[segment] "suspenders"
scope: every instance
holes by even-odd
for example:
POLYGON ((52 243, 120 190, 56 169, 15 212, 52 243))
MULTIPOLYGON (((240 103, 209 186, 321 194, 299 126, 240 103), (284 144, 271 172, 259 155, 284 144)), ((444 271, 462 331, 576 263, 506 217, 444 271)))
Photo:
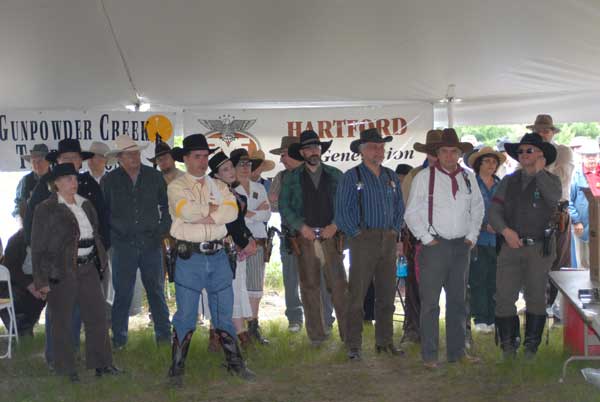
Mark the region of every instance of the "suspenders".
MULTIPOLYGON (((362 176, 358 165, 354 168, 357 175, 357 181, 356 188, 358 192, 358 199, 360 219, 359 228, 362 230, 366 228, 364 217, 363 198, 362 194, 364 190, 364 184, 362 180, 362 176)), ((382 168, 386 173, 390 182, 390 183, 394 182, 388 170, 382 167, 382 168)))

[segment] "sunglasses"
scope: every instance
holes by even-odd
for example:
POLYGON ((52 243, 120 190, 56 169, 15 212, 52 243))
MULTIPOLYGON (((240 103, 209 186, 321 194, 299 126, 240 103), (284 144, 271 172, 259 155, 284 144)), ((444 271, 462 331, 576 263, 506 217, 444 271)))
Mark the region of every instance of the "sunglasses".
POLYGON ((532 154, 539 151, 535 148, 531 147, 526 149, 521 149, 517 150, 517 154, 521 155, 522 154, 532 154))

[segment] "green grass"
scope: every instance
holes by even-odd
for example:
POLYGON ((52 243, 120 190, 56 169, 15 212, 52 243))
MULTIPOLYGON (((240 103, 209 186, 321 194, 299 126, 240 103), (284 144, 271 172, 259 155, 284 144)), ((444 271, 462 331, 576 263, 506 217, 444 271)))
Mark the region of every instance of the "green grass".
POLYGON ((284 287, 283 282, 282 270, 282 266, 280 261, 274 261, 266 264, 265 271, 265 289, 277 291, 282 291, 284 287))
MULTIPOLYGON (((446 364, 434 372, 422 368, 418 345, 408 346, 406 358, 394 358, 374 355, 373 348, 374 328, 366 327, 364 334, 364 361, 359 363, 347 362, 344 349, 336 335, 319 349, 311 347, 304 332, 290 335, 284 320, 263 323, 265 331, 272 343, 266 347, 257 347, 246 354, 249 367, 258 374, 256 383, 248 384, 228 375, 222 366, 223 356, 206 352, 207 330, 199 327, 194 336, 186 367, 185 386, 179 389, 170 388, 165 378, 170 362, 169 346, 156 347, 151 329, 132 332, 127 349, 114 353, 115 364, 127 371, 120 377, 95 379, 91 371, 81 368, 82 383, 73 385, 64 379, 50 374, 43 361, 43 333, 36 333, 35 339, 22 341, 13 359, 0 362, 0 401, 257 401, 271 402, 276 401, 426 401, 600 401, 597 390, 583 381, 578 369, 595 363, 578 363, 570 366, 566 384, 557 384, 562 363, 566 356, 562 353, 562 331, 552 330, 549 345, 543 344, 535 360, 526 363, 520 356, 515 362, 501 362, 499 350, 489 335, 475 336, 476 354, 484 359, 480 365, 446 364)), ((442 340, 441 359, 445 353, 442 340)))

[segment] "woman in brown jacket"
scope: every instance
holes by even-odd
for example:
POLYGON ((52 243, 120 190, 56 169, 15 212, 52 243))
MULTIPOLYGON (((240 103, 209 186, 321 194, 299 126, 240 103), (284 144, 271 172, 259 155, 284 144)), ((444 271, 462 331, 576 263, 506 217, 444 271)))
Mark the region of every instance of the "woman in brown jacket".
POLYGON ((95 209, 89 201, 77 194, 77 171, 72 163, 58 164, 52 171, 50 183, 54 194, 36 207, 34 214, 31 243, 34 284, 39 293, 47 300, 52 318, 51 330, 56 372, 62 375, 67 375, 73 382, 80 381, 76 369, 71 327, 73 306, 79 303, 82 319, 85 325, 86 347, 86 365, 88 369, 95 369, 97 377, 107 374, 117 374, 121 372, 113 366, 104 299, 101 287, 100 278, 107 266, 106 252, 98 234, 98 219, 95 209))

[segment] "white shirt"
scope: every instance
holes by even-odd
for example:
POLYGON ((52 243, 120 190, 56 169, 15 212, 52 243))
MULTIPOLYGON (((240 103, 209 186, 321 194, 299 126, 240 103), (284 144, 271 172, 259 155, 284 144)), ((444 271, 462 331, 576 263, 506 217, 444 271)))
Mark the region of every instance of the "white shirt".
MULTIPOLYGON (((88 239, 93 238, 93 228, 85 212, 82 207, 83 203, 87 199, 75 193, 75 203, 71 204, 67 203, 58 193, 58 202, 66 205, 71 211, 74 215, 78 223, 79 227, 80 235, 80 239, 88 239)), ((87 255, 92 251, 93 247, 82 248, 78 248, 78 256, 83 256, 87 255)))
POLYGON ((263 239, 267 238, 267 233, 265 224, 270 218, 271 214, 270 203, 268 209, 264 210, 257 210, 258 206, 265 201, 269 203, 265 188, 262 184, 251 181, 249 183, 250 194, 246 194, 244 187, 240 185, 236 188, 236 192, 247 197, 248 211, 255 212, 255 215, 251 217, 245 217, 246 224, 252 233, 253 237, 257 239, 263 239))
POLYGON ((452 194, 451 178, 437 169, 435 171, 435 179, 433 197, 432 229, 429 229, 428 204, 430 168, 426 168, 417 174, 412 183, 407 207, 404 218, 411 232, 424 244, 431 242, 436 234, 445 239, 453 239, 464 237, 475 244, 479 233, 484 214, 484 202, 474 173, 470 171, 464 171, 470 183, 470 191, 462 172, 456 175, 458 189, 455 199, 452 194))

